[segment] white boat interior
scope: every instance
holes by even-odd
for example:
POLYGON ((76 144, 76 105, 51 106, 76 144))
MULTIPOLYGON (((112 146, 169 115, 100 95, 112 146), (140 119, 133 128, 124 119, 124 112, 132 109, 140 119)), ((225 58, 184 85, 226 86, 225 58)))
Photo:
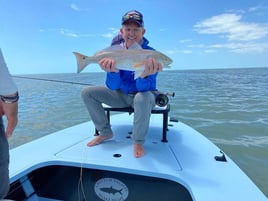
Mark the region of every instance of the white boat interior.
POLYGON ((167 142, 162 142, 162 115, 152 114, 148 134, 144 145, 146 152, 145 156, 141 158, 134 158, 133 153, 133 145, 131 137, 133 115, 126 113, 112 115, 110 120, 114 134, 113 138, 93 147, 86 147, 87 142, 94 138, 95 127, 91 121, 74 126, 51 134, 10 150, 10 179, 11 187, 7 199, 18 200, 61 200, 80 201, 85 200, 126 201, 161 201, 165 200, 174 201, 267 201, 266 197, 242 170, 225 154, 214 144, 197 131, 181 122, 168 118, 167 142))

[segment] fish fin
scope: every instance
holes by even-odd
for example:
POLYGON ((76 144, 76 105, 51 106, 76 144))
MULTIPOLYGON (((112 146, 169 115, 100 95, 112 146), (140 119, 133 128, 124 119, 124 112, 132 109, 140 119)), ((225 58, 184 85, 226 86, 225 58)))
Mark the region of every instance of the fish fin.
POLYGON ((141 68, 143 69, 139 68, 135 70, 134 75, 134 79, 138 79, 136 78, 140 77, 144 70, 145 69, 141 68))
POLYGON ((125 50, 127 49, 120 45, 114 45, 109 47, 108 47, 95 53, 94 55, 98 55, 108 52, 121 50, 125 50))
POLYGON ((133 65, 133 66, 135 70, 134 76, 135 74, 134 79, 136 79, 143 73, 144 69, 144 63, 142 62, 138 62, 133 65))
POLYGON ((90 63, 89 60, 90 57, 87 56, 77 52, 73 52, 74 56, 75 55, 77 62, 77 73, 79 73, 90 63), (87 58, 88 60, 87 62, 85 61, 87 58))
POLYGON ((136 42, 130 46, 129 49, 136 50, 143 49, 140 44, 139 44, 136 42))
MULTIPOLYGON (((119 44, 117 45, 113 45, 103 49, 104 50, 101 50, 95 53, 95 55, 99 55, 106 52, 117 51, 121 50, 125 50, 127 49, 123 46, 119 44)), ((140 46, 141 45, 135 42, 132 46, 131 44, 131 48, 130 46, 129 49, 134 50, 144 49, 140 46)))
POLYGON ((133 67, 135 68, 139 68, 144 66, 144 63, 142 62, 139 62, 135 63, 133 67))

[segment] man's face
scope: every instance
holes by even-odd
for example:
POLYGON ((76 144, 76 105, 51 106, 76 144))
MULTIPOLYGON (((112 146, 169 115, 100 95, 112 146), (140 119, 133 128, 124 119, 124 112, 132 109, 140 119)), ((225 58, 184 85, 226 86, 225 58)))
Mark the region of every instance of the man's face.
POLYGON ((127 22, 129 23, 125 23, 120 30, 121 33, 124 40, 125 40, 125 44, 128 49, 132 44, 136 43, 140 43, 142 39, 145 32, 145 29, 143 27, 139 27, 136 22, 127 22))

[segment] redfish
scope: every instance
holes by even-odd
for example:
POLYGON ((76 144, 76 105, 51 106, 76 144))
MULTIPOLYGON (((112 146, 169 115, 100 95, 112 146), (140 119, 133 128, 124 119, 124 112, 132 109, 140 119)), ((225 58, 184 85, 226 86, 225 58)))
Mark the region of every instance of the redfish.
POLYGON ((105 58, 109 58, 115 60, 116 66, 117 69, 126 70, 135 72, 135 79, 137 78, 143 73, 144 69, 144 61, 151 57, 155 59, 156 61, 161 63, 164 68, 168 68, 172 61, 169 57, 162 53, 158 51, 156 51, 145 49, 140 48, 130 49, 126 49, 119 45, 115 45, 117 46, 112 46, 96 53, 95 55, 91 56, 87 56, 77 52, 73 52, 76 57, 77 61, 77 73, 80 73, 87 65, 97 63, 102 59, 105 58))

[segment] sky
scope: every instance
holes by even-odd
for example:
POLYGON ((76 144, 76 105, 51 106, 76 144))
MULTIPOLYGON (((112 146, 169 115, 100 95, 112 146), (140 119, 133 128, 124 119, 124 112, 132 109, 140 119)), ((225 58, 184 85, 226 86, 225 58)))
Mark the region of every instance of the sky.
MULTIPOLYGON (((77 51, 87 55, 92 55, 96 52, 109 46, 112 39, 120 30, 122 15, 128 11, 135 9, 143 13, 146 32, 145 36, 150 42, 150 46, 172 58, 171 70, 206 69, 231 68, 268 67, 268 0, 167 0, 163 1, 149 0, 55 0, 0 0, 0 46, 11 74, 76 73, 76 61, 72 52, 77 51)), ((86 68, 84 72, 99 71, 99 65, 94 65, 86 68)))

